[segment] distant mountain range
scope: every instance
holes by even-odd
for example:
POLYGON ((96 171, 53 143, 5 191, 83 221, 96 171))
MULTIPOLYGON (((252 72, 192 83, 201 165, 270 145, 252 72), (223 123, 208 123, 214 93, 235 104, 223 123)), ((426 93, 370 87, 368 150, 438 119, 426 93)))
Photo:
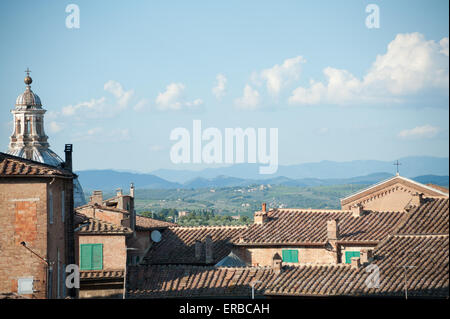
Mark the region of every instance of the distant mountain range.
MULTIPOLYGON (((215 168, 208 168, 200 171, 184 170, 178 170, 160 169, 150 173, 166 180, 179 183, 185 183, 197 178, 204 178, 209 179, 221 176, 236 177, 234 178, 259 180, 285 176, 291 179, 318 178, 319 179, 342 179, 360 176, 364 176, 381 172, 386 172, 395 174, 396 168, 393 161, 361 160, 343 162, 325 161, 284 166, 279 166, 277 173, 273 175, 260 175, 258 172, 259 164, 238 164, 227 167, 215 168)), ((401 175, 407 177, 412 177, 424 175, 438 175, 445 176, 449 175, 449 158, 445 158, 421 156, 422 157, 406 157, 398 159, 401 164, 399 168, 401 175)))
MULTIPOLYGON (((252 173, 251 168, 257 172, 257 166, 252 166, 248 164, 236 165, 230 167, 210 169, 194 172, 196 171, 157 170, 151 174, 144 174, 110 170, 88 170, 76 172, 85 191, 91 191, 95 189, 110 191, 117 188, 128 189, 131 181, 139 189, 211 188, 241 186, 246 186, 256 184, 265 184, 295 186, 311 186, 353 184, 373 184, 394 176, 388 171, 395 172, 394 162, 368 161, 336 162, 325 161, 317 163, 312 163, 288 166, 281 166, 277 175, 266 176, 252 173), (178 181, 173 181, 175 176, 178 181), (237 175, 242 172, 242 176, 237 175)), ((408 177, 425 184, 430 183, 443 186, 449 186, 448 158, 420 157, 409 157, 398 160, 402 163, 400 171, 402 175, 408 177)))

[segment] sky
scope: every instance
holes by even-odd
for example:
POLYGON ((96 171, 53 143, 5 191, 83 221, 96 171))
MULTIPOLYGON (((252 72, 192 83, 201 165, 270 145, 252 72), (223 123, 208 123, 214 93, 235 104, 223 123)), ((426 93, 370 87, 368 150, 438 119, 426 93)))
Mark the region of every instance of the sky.
POLYGON ((12 130, 12 110, 17 96, 24 91, 24 70, 29 66, 33 80, 32 90, 39 95, 46 111, 45 128, 52 149, 63 157, 64 143, 74 143, 74 170, 97 169, 112 169, 148 172, 163 168, 182 169, 200 169, 222 164, 174 164, 169 154, 176 141, 170 139, 171 131, 181 127, 193 133, 193 120, 200 120, 203 129, 213 127, 223 133, 226 128, 278 128, 278 163, 284 165, 326 160, 345 161, 366 159, 391 160, 407 156, 449 156, 449 32, 448 1, 233 1, 99 1, 0 1, 0 149, 6 152, 12 130), (366 20, 374 11, 365 12, 369 3, 378 5, 379 26, 368 28, 366 20), (73 10, 65 10, 72 3, 79 9, 79 28, 73 28, 73 10))

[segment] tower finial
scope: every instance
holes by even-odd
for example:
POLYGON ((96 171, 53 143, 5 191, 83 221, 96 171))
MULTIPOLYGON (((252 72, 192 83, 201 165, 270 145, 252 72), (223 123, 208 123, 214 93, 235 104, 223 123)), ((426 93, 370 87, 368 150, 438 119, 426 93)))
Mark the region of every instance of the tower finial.
POLYGON ((29 75, 29 73, 32 71, 28 69, 30 68, 27 67, 27 71, 26 69, 25 71, 27 75, 24 80, 25 84, 29 86, 32 82, 32 78, 29 75))

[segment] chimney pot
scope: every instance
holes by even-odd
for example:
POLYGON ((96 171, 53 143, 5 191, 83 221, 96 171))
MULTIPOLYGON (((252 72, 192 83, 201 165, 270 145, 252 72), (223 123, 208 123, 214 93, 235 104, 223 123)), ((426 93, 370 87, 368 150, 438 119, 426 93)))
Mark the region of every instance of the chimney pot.
POLYGON ((361 251, 361 255, 360 256, 362 265, 363 264, 370 263, 373 259, 373 251, 370 249, 366 249, 361 251))
POLYGON ((351 208, 351 210, 353 217, 361 217, 363 214, 363 206, 359 203, 354 205, 351 208))
POLYGON ((200 259, 201 255, 201 252, 202 244, 198 239, 195 243, 195 257, 196 259, 200 259))
POLYGON ((101 190, 94 190, 91 196, 90 197, 90 203, 93 204, 97 204, 101 205, 103 201, 103 195, 101 190))
POLYGON ((265 212, 267 211, 267 204, 266 203, 262 203, 262 211, 265 212))
POLYGON ((333 241, 338 240, 339 236, 339 232, 338 221, 337 219, 327 220, 327 234, 328 240, 333 241))
POLYGON ((361 264, 361 261, 359 257, 352 257, 351 260, 351 267, 352 269, 356 269, 360 268, 361 264))
POLYGON ((73 145, 71 144, 65 144, 65 151, 64 149, 65 155, 65 162, 64 167, 69 170, 72 171, 72 155, 73 145))
POLYGON ((208 235, 205 240, 205 253, 206 257, 205 261, 208 265, 209 264, 213 262, 213 244, 211 236, 208 235))
POLYGON ((130 197, 134 198, 135 196, 135 190, 134 183, 130 183, 130 197))
POLYGON ((278 253, 277 253, 273 256, 272 261, 272 267, 275 273, 280 274, 282 270, 282 259, 278 253))
POLYGON ((423 204, 425 200, 424 199, 424 194, 422 193, 416 193, 412 195, 414 196, 413 197, 411 201, 411 206, 419 206, 423 204))

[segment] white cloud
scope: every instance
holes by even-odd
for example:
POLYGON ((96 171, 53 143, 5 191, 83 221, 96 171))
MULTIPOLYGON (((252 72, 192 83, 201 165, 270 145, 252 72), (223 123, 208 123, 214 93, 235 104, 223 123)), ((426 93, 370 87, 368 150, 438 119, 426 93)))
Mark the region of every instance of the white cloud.
POLYGON ((198 107, 202 105, 203 104, 203 100, 201 99, 197 99, 191 102, 186 102, 185 105, 189 107, 198 107))
POLYGON ((101 116, 103 112, 105 105, 106 97, 102 97, 98 99, 92 99, 89 101, 79 103, 75 105, 70 105, 63 107, 61 112, 65 116, 71 116, 76 115, 76 114, 81 112, 85 114, 89 113, 88 114, 101 116))
POLYGON ((125 91, 120 83, 116 81, 112 80, 110 80, 104 84, 104 90, 112 94, 117 98, 117 102, 120 108, 126 108, 128 105, 129 100, 130 100, 134 93, 134 90, 125 91))
POLYGON ((267 91, 274 96, 277 96, 284 87, 294 81, 299 79, 301 71, 301 64, 307 62, 302 56, 298 56, 293 58, 287 59, 280 65, 276 64, 271 68, 263 70, 258 74, 253 74, 253 80, 257 82, 259 78, 260 79, 266 82, 267 91))
POLYGON ((247 84, 244 89, 244 92, 242 97, 235 100, 235 105, 240 108, 245 109, 255 109, 259 106, 260 102, 260 95, 258 91, 247 84))
POLYGON ((222 98, 225 94, 226 88, 227 78, 222 74, 218 74, 216 77, 216 85, 217 86, 213 87, 212 91, 216 98, 218 99, 222 98))
POLYGON ((329 67, 323 70, 326 79, 324 83, 311 81, 309 88, 299 87, 293 90, 292 94, 289 98, 289 104, 315 104, 323 102, 335 104, 345 104, 366 102, 398 101, 406 95, 420 92, 424 90, 437 88, 448 89, 449 81, 448 38, 444 38, 438 43, 432 40, 426 40, 421 33, 413 33, 409 34, 398 34, 394 40, 390 42, 384 55, 378 55, 367 74, 360 80, 348 71, 329 67))
POLYGON ((138 103, 132 108, 136 111, 141 111, 146 109, 149 108, 150 103, 148 99, 142 99, 138 101, 138 103))
POLYGON ((49 129, 51 133, 56 133, 62 130, 62 124, 58 123, 54 121, 51 121, 49 124, 49 129))
POLYGON ((166 91, 159 93, 156 99, 156 105, 158 109, 163 110, 180 110, 186 108, 198 107, 204 103, 201 99, 197 99, 191 102, 185 102, 184 93, 185 89, 185 85, 181 83, 172 83, 166 86, 166 91))
POLYGON ((105 130, 101 127, 94 127, 82 132, 78 131, 72 136, 72 140, 77 142, 81 141, 90 142, 111 142, 126 141, 130 140, 130 135, 128 129, 121 129, 105 130))
POLYGON ((423 126, 419 126, 412 129, 406 129, 401 131, 398 135, 401 138, 432 138, 436 136, 440 130, 440 128, 438 127, 433 126, 429 125, 425 125, 423 126))
POLYGON ((444 54, 445 56, 449 57, 449 38, 447 37, 442 39, 441 39, 440 43, 439 41, 441 48, 440 53, 444 54))

